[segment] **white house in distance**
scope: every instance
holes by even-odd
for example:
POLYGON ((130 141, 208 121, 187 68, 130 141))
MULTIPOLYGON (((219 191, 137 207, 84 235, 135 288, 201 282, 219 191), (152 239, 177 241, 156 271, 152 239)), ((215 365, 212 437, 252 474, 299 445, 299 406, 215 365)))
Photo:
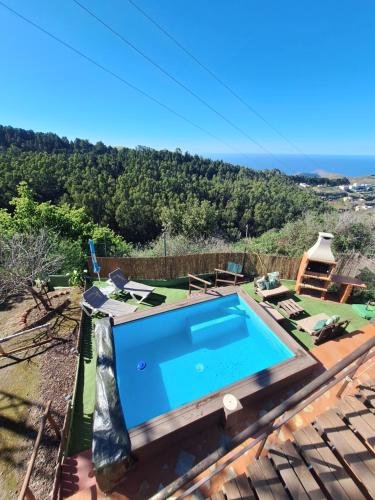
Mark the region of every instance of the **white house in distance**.
POLYGON ((338 188, 343 191, 351 191, 356 192, 365 191, 369 191, 373 190, 374 186, 372 184, 364 183, 352 183, 354 184, 346 185, 339 185, 338 188))
POLYGON ((372 184, 364 183, 355 183, 348 186, 349 190, 357 192, 358 191, 370 191, 373 189, 373 185, 372 184))
POLYGON ((365 205, 365 204, 363 205, 359 205, 355 206, 355 211, 359 211, 372 209, 373 207, 369 205, 365 205))

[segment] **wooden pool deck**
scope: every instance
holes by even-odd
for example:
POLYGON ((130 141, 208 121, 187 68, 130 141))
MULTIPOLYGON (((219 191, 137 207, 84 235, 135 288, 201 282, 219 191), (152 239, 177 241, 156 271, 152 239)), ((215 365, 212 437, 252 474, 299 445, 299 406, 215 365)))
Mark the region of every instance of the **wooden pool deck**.
MULTIPOLYGON (((226 436, 222 428, 218 425, 173 445, 153 459, 138 463, 121 485, 111 496, 104 496, 97 488, 91 466, 90 450, 66 459, 63 469, 62 498, 72 497, 76 500, 97 498, 132 499, 146 499, 180 475, 218 446, 226 436)), ((375 335, 375 325, 368 324, 340 338, 314 348, 310 353, 320 362, 320 370, 328 369, 367 340, 375 335)), ((284 426, 278 436, 281 443, 294 438, 293 434, 315 420, 317 416, 335 407, 337 402, 335 388, 330 390, 303 410, 284 426)), ((297 381, 290 387, 279 392, 275 395, 259 401, 245 411, 242 419, 230 432, 235 433, 249 425, 266 412, 286 398, 317 374, 312 374, 307 378, 297 381)), ((248 452, 212 480, 202 492, 203 497, 210 497, 216 492, 222 491, 225 483, 244 474, 248 474, 248 469, 253 453, 248 452)), ((359 369, 356 380, 348 386, 345 395, 355 392, 357 383, 366 383, 375 377, 375 361, 370 360, 359 369)))

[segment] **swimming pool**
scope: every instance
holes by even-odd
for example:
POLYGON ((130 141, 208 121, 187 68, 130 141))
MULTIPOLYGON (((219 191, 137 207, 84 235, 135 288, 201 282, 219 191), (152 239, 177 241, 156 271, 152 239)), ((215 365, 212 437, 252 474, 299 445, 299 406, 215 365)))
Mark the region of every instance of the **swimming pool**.
POLYGON ((179 304, 155 311, 140 312, 116 321, 113 327, 113 337, 115 352, 116 376, 122 410, 130 433, 139 438, 145 429, 149 431, 151 426, 156 434, 159 426, 162 435, 178 427, 182 427, 196 420, 216 412, 222 408, 222 396, 229 392, 242 399, 277 382, 282 378, 311 365, 311 359, 269 315, 257 303, 241 290, 229 287, 212 296, 199 296, 179 304), (289 372, 281 368, 293 368, 293 362, 298 364, 289 372))
POLYGON ((294 356, 293 352, 281 341, 239 295, 233 294, 213 301, 209 301, 120 325, 114 328, 114 340, 116 356, 117 379, 122 406, 128 428, 130 429, 153 418, 204 396, 294 356))

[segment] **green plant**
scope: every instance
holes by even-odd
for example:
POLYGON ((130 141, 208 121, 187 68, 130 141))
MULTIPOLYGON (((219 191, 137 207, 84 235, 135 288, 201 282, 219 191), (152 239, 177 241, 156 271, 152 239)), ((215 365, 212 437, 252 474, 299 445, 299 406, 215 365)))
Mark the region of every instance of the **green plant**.
POLYGON ((87 270, 81 271, 77 269, 73 269, 73 270, 69 272, 66 274, 69 278, 69 285, 72 286, 77 286, 81 287, 84 285, 85 277, 87 270))

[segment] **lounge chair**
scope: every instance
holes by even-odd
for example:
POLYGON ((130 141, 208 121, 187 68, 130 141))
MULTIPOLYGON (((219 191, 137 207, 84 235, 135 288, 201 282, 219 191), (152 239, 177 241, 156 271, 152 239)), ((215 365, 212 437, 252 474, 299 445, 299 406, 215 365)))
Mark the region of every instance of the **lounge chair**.
POLYGON ((274 307, 270 302, 264 301, 263 302, 259 302, 259 306, 261 306, 275 321, 279 322, 284 320, 285 319, 283 315, 276 309, 274 307))
POLYGON ((315 325, 320 321, 327 321, 330 317, 324 313, 320 313, 295 322, 298 329, 306 332, 314 337, 314 343, 318 345, 324 342, 335 338, 343 334, 350 321, 348 320, 344 320, 324 326, 318 330, 314 329, 315 325))
POLYGON ((130 281, 119 268, 108 274, 111 282, 115 285, 116 289, 123 292, 129 293, 133 299, 140 303, 150 295, 156 288, 133 281, 130 281), (139 300, 136 299, 136 296, 141 298, 139 300))
POLYGON ((235 286, 238 284, 238 279, 243 279, 244 277, 242 273, 243 265, 232 262, 228 262, 226 271, 222 269, 216 268, 214 269, 215 273, 215 287, 220 286, 219 283, 226 285, 230 285, 235 286))
POLYGON ((96 312, 100 312, 111 317, 116 317, 132 313, 137 310, 137 306, 127 304, 117 300, 111 299, 104 295, 98 287, 93 286, 83 293, 83 297, 81 301, 81 305, 84 311, 90 316, 96 312))
POLYGON ((254 287, 255 293, 259 295, 260 296, 262 301, 265 300, 289 293, 289 288, 284 285, 281 285, 277 287, 270 289, 263 289, 265 290, 260 289, 257 285, 257 281, 260 277, 256 277, 254 280, 254 287))

